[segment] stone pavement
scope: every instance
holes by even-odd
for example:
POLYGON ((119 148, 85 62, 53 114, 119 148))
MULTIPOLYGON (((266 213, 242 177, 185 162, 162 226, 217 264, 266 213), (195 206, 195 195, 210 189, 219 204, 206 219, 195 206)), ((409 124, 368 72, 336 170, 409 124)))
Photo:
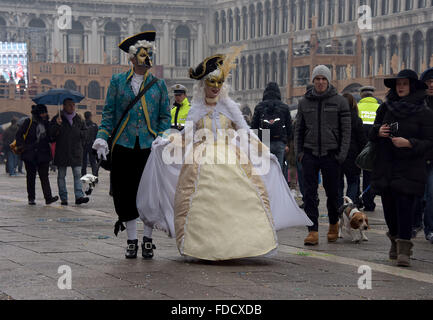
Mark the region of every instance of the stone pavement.
MULTIPOLYGON (((368 231, 369 242, 353 245, 349 240, 341 239, 331 245, 326 242, 327 218, 325 214, 321 215, 320 245, 313 247, 303 247, 303 240, 307 233, 304 227, 288 229, 278 232, 279 244, 278 254, 271 258, 259 258, 243 259, 221 262, 208 262, 182 258, 179 254, 174 240, 159 232, 155 232, 154 237, 157 248, 154 260, 125 260, 126 232, 121 233, 117 239, 113 233, 113 226, 116 219, 111 198, 108 194, 108 173, 101 171, 100 181, 87 205, 75 206, 73 194, 69 194, 69 206, 63 207, 58 203, 46 206, 43 199, 39 181, 37 181, 37 206, 28 206, 24 176, 12 178, 5 174, 4 166, 0 166, 0 300, 17 299, 190 299, 228 300, 249 299, 255 300, 270 299, 424 299, 433 299, 433 246, 426 241, 421 232, 415 240, 412 268, 397 268, 387 257, 389 246, 380 201, 376 211, 368 214, 372 229, 368 231), (364 272, 358 273, 358 268, 364 265, 371 267, 371 289, 359 289, 358 281, 364 272), (72 272, 71 289, 60 289, 65 274, 59 271, 60 266, 68 266, 72 272)), ((50 176, 54 196, 57 194, 56 173, 50 176)), ((68 171, 67 182, 69 191, 73 192, 72 173, 68 171)), ((324 213, 324 192, 321 188, 321 212, 324 213)), ((139 221, 138 231, 143 229, 139 221)))

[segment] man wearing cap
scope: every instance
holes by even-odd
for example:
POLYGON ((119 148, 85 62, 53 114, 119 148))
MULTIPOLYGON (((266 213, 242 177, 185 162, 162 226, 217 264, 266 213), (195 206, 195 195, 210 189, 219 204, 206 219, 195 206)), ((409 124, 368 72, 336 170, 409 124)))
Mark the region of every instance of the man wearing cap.
MULTIPOLYGON (((429 150, 426 154, 427 172, 427 180, 424 197, 425 198, 424 219, 424 230, 425 236, 428 241, 433 244, 433 150, 429 150)), ((433 111, 433 67, 423 72, 420 78, 427 86, 426 105, 433 111)))
POLYGON ((338 237, 338 178, 340 167, 345 160, 349 149, 351 134, 351 115, 347 99, 339 95, 335 87, 330 84, 331 72, 325 65, 319 65, 313 69, 312 77, 314 87, 309 89, 299 103, 295 129, 295 155, 302 165, 304 178, 304 195, 305 211, 314 225, 308 227, 309 233, 304 241, 304 245, 318 245, 318 216, 319 218, 317 195, 319 170, 323 176, 323 184, 327 197, 327 205, 329 221, 328 242, 335 242, 338 237))
POLYGON ((190 105, 186 95, 186 87, 180 84, 176 84, 170 88, 173 88, 175 101, 173 104, 175 106, 171 110, 171 128, 181 130, 184 128, 186 119, 190 108, 190 105))
MULTIPOLYGON (((366 134, 368 136, 370 130, 373 126, 376 115, 376 112, 380 105, 378 99, 374 97, 375 88, 371 86, 365 86, 360 88, 360 93, 361 99, 358 104, 358 108, 361 118, 363 122, 363 127, 366 134)), ((371 192, 370 181, 371 172, 363 170, 362 176, 363 174, 362 193, 363 191, 362 201, 364 205, 364 211, 374 211, 376 206, 374 202, 375 195, 371 192)))
MULTIPOLYGON (((125 258, 137 258, 138 245, 136 221, 139 216, 136 205, 137 191, 143 171, 150 153, 153 141, 162 135, 165 130, 169 129, 171 120, 170 105, 167 89, 164 81, 156 78, 150 71, 154 49, 155 31, 146 31, 133 36, 126 39, 119 44, 119 48, 128 54, 133 67, 130 71, 113 75, 107 93, 106 101, 103 111, 101 124, 93 147, 96 151, 99 158, 105 158, 108 153, 108 147, 107 140, 115 127, 121 121, 117 131, 112 141, 111 158, 111 177, 113 198, 116 212, 119 218, 115 225, 115 234, 125 229, 125 222, 128 237, 125 258), (131 108, 126 115, 122 118, 123 113, 131 104, 143 89, 147 89, 139 100, 131 108)), ((142 257, 148 259, 152 258, 154 246, 151 237, 153 226, 148 226, 144 220, 144 234, 142 246, 142 257)))

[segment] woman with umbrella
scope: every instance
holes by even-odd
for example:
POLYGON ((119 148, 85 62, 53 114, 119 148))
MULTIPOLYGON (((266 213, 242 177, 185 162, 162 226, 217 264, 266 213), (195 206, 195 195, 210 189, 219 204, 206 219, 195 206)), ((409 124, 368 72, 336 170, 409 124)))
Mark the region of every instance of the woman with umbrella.
POLYGON ((49 172, 49 163, 51 159, 50 139, 47 133, 49 124, 47 108, 44 104, 32 105, 32 117, 25 120, 19 129, 16 135, 17 146, 22 146, 24 151, 21 156, 24 162, 27 174, 26 177, 27 182, 28 204, 35 205, 35 194, 36 172, 38 172, 46 204, 50 204, 58 200, 58 196, 53 197, 48 176, 49 172))

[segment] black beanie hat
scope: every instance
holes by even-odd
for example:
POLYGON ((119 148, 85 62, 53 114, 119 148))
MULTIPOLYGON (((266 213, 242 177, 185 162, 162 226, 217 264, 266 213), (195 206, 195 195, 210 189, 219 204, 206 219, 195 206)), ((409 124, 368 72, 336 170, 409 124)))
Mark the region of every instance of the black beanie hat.
POLYGON ((48 111, 46 105, 42 104, 32 105, 32 109, 31 113, 35 115, 39 115, 44 113, 48 113, 48 111))

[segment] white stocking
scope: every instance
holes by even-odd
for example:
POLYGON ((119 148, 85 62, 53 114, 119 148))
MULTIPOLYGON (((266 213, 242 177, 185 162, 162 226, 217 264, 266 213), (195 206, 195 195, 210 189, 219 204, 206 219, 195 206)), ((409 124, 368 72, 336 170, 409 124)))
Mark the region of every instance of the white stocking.
POLYGON ((124 224, 126 224, 126 228, 128 240, 136 240, 137 238, 137 219, 133 219, 133 220, 128 221, 124 224))

